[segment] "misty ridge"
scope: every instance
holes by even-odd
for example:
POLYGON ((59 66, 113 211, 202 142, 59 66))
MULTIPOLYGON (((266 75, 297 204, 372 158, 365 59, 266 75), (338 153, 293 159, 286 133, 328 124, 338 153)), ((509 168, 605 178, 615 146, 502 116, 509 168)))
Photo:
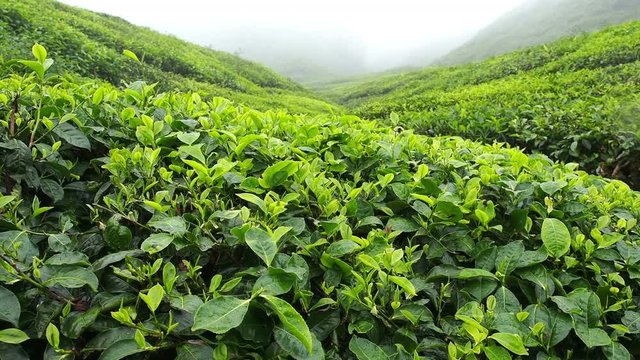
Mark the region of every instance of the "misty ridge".
POLYGON ((430 43, 421 44, 413 48, 407 49, 372 52, 354 36, 346 33, 318 33, 279 28, 266 31, 244 31, 235 35, 233 39, 212 41, 206 45, 212 49, 230 49, 237 46, 232 54, 263 64, 292 79, 304 83, 313 83, 364 75, 378 72, 417 69, 426 65, 452 50, 464 38, 441 41, 434 40, 430 43))
POLYGON ((368 2, 331 0, 320 3, 283 0, 266 3, 257 3, 249 0, 222 4, 209 4, 195 0, 183 0, 178 7, 174 1, 158 1, 151 7, 144 7, 144 2, 131 4, 121 0, 105 3, 94 0, 62 0, 62 2, 121 17, 134 24, 144 26, 216 50, 224 51, 263 64, 296 81, 309 83, 398 69, 417 69, 429 64, 463 43, 502 14, 526 0, 494 0, 481 3, 465 0, 430 2, 419 2, 412 0, 400 0, 393 4, 377 1, 368 2))
POLYGON ((472 25, 456 34, 450 34, 446 28, 432 29, 417 41, 407 41, 404 34, 397 34, 390 44, 374 47, 348 29, 335 26, 316 28, 269 27, 264 29, 240 28, 221 34, 201 34, 196 41, 211 48, 229 51, 241 57, 261 63, 296 81, 310 85, 374 73, 414 70, 431 65, 451 65, 476 61, 525 47, 544 43, 566 36, 596 30, 610 25, 640 18, 640 2, 632 0, 527 0, 513 2, 514 7, 503 14, 492 14, 494 18, 485 26, 472 25))

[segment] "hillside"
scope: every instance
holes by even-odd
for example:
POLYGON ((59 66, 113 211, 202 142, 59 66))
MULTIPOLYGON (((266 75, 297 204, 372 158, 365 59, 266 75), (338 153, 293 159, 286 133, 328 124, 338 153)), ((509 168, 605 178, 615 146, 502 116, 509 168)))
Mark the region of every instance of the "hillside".
POLYGON ((429 134, 458 135, 487 142, 498 141, 518 145, 530 151, 539 151, 559 160, 578 163, 589 171, 620 178, 635 184, 640 184, 640 172, 636 161, 640 147, 637 131, 640 82, 640 21, 609 28, 600 32, 567 38, 545 46, 538 46, 494 58, 480 63, 454 67, 428 68, 420 71, 380 77, 374 80, 359 82, 334 83, 322 92, 364 117, 389 119, 390 113, 392 122, 429 134))
POLYGON ((207 95, 222 96, 261 109, 281 107, 297 112, 323 112, 328 108, 325 102, 319 99, 299 85, 263 66, 223 52, 212 50, 182 41, 174 37, 160 34, 151 30, 133 25, 119 18, 87 11, 50 0, 0 0, 0 56, 6 59, 26 57, 31 44, 38 42, 49 48, 56 61, 52 68, 53 72, 69 72, 90 78, 101 79, 116 85, 141 79, 150 82, 158 82, 161 90, 196 90, 207 95), (122 55, 124 48, 133 51, 141 59, 144 65, 140 66, 122 55))
POLYGON ((530 0, 504 15, 482 30, 475 36, 464 44, 443 57, 434 62, 440 65, 448 65, 459 64, 482 60, 487 58, 530 46, 543 44, 568 36, 601 29, 609 25, 617 24, 640 19, 640 2, 636 0, 530 0))

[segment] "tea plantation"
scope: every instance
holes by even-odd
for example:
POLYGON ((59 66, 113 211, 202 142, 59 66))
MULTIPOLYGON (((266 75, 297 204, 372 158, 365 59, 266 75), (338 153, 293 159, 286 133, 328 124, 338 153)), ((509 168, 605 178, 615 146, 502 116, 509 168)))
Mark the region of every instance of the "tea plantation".
POLYGON ((640 155, 640 97, 640 21, 612 27, 600 32, 564 39, 545 46, 534 47, 478 63, 448 68, 428 68, 418 72, 380 77, 363 81, 330 84, 323 92, 348 107, 353 112, 367 118, 385 118, 390 123, 431 135, 456 135, 485 142, 507 142, 532 152, 540 151, 556 160, 577 163, 590 172, 624 180, 636 188, 640 188, 640 168, 637 161, 640 155))
POLYGON ((151 83, 157 82, 160 90, 171 90, 176 89, 197 91, 201 94, 215 94, 265 110, 272 108, 284 108, 294 112, 326 112, 332 107, 311 92, 265 67, 226 53, 191 44, 171 36, 163 35, 149 29, 133 25, 117 17, 90 12, 51 0, 0 0, 0 58, 7 60, 30 56, 29 48, 37 41, 48 49, 56 60, 52 67, 52 71, 72 73, 93 79, 100 79, 118 86, 123 83, 143 79, 151 83), (125 48, 139 56, 144 66, 133 66, 131 59, 121 56, 125 48))
POLYGON ((62 15, 48 19, 32 10, 33 0, 14 2, 0 0, 0 27, 22 26, 30 31, 0 31, 0 299, 0 359, 162 359, 497 360, 640 359, 640 193, 636 192, 638 141, 637 129, 622 126, 623 119, 636 119, 640 22, 489 60, 479 64, 413 73, 363 84, 335 86, 325 91, 365 118, 341 114, 340 109, 262 67, 129 25, 122 21, 45 1, 41 5, 62 15), (211 76, 228 65, 228 78, 246 87, 240 89, 211 76), (190 62, 190 74, 173 73, 174 65, 161 65, 177 60, 190 62), (82 31, 82 57, 71 46, 82 31), (178 46, 188 54, 167 54, 168 49, 178 46), (139 44, 127 31, 141 32, 139 44), (625 180, 603 178, 596 172, 625 180))
POLYGON ((515 358, 627 358, 638 351, 640 249, 638 227, 640 196, 621 181, 608 180, 576 170, 576 165, 556 163, 541 155, 526 156, 520 150, 455 138, 434 138, 393 129, 351 116, 299 116, 280 111, 258 112, 220 98, 205 100, 195 93, 155 92, 154 87, 138 81, 122 90, 96 82, 70 80, 44 71, 51 63, 42 45, 33 46, 34 59, 16 62, 0 82, 2 185, 0 232, 0 321, 0 356, 15 358, 127 358, 230 359, 237 358, 352 359, 515 358))

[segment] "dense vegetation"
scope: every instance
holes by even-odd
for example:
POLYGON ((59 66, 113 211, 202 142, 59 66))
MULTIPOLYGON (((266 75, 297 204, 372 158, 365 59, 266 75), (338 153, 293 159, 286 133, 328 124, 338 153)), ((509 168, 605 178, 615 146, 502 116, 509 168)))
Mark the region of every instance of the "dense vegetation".
POLYGON ((539 45, 565 37, 601 29, 609 25, 613 25, 640 19, 640 2, 633 0, 528 0, 518 7, 504 15, 482 30, 468 42, 436 61, 437 64, 459 64, 482 60, 489 57, 506 53, 529 46, 539 45))
POLYGON ((159 34, 151 30, 133 25, 119 18, 91 12, 68 6, 52 0, 0 0, 0 58, 9 59, 28 56, 32 43, 38 42, 49 48, 56 59, 53 70, 60 72, 65 71, 94 79, 102 79, 119 87, 123 81, 128 82, 142 78, 150 82, 157 82, 161 90, 197 90, 203 95, 224 96, 259 109, 285 108, 295 112, 326 112, 329 106, 299 85, 264 67, 232 55, 188 43, 173 37, 159 34), (126 49, 133 51, 143 62, 144 66, 133 66, 130 60, 120 55, 126 49))
POLYGON ((520 150, 455 138, 434 138, 394 129, 352 116, 301 116, 279 111, 258 112, 217 97, 206 101, 195 93, 161 92, 139 81, 122 90, 100 83, 47 74, 51 63, 43 46, 33 46, 34 59, 12 62, 0 81, 0 320, 0 357, 15 359, 119 359, 123 358, 184 359, 505 359, 530 357, 540 359, 629 359, 640 350, 638 295, 640 288, 640 196, 625 184, 574 170, 576 165, 556 163, 541 155, 526 156, 520 150))
POLYGON ((640 22, 634 22, 595 33, 562 40, 546 46, 535 47, 491 59, 481 63, 449 68, 429 68, 422 71, 384 77, 370 81, 352 83, 334 84, 325 92, 363 117, 391 119, 391 123, 414 129, 418 132, 433 135, 457 135, 486 142, 499 141, 517 145, 531 152, 538 151, 565 162, 575 162, 588 171, 625 180, 635 187, 640 186, 640 174, 638 162, 640 143, 638 132, 640 101, 638 95, 640 88, 640 22))

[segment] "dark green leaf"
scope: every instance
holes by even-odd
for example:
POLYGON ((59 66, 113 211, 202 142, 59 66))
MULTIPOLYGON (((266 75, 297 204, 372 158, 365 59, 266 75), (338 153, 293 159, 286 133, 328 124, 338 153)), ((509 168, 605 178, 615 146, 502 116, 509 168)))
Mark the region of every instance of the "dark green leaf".
POLYGON ((57 125, 53 130, 53 132, 72 146, 88 150, 91 150, 91 144, 89 140, 85 134, 80 130, 74 126, 70 122, 66 122, 57 125))
POLYGON ((294 335, 285 329, 277 326, 274 330, 274 336, 276 343, 292 357, 297 360, 318 360, 325 359, 324 351, 321 344, 312 333, 312 352, 310 353, 301 341, 294 335))
POLYGON ((267 266, 270 266, 277 252, 277 244, 268 233, 259 228, 253 227, 246 232, 245 236, 245 240, 247 244, 255 254, 263 260, 267 266))
POLYGON ((401 217, 396 217, 389 219, 386 226, 392 231, 409 232, 413 232, 417 231, 420 227, 413 221, 409 219, 401 217))
POLYGON ((60 184, 54 180, 48 179, 40 179, 40 189, 50 198, 55 202, 62 200, 64 197, 64 190, 60 184))
POLYGON ((366 339, 353 336, 349 343, 349 350, 356 356, 358 360, 382 360, 391 358, 384 352, 384 350, 372 342, 366 339))
POLYGON ((291 289, 295 280, 295 276, 291 274, 287 273, 282 270, 271 268, 273 269, 269 269, 268 273, 261 276, 256 282, 253 287, 253 294, 257 293, 277 296, 289 292, 291 289))
POLYGON ((111 345, 103 352, 99 358, 99 360, 119 360, 131 355, 146 351, 144 349, 140 348, 134 339, 127 339, 125 340, 121 340, 116 342, 111 345))
POLYGON ((149 222, 148 225, 154 228, 170 234, 175 236, 179 236, 184 235, 187 231, 187 226, 185 220, 181 217, 175 216, 154 220, 149 222))
POLYGON ((66 317, 62 323, 60 329, 65 336, 72 339, 76 339, 80 337, 84 331, 96 321, 97 317, 100 313, 100 308, 92 308, 85 312, 75 312, 66 317))
POLYGON ((604 346, 602 350, 607 360, 631 360, 631 355, 627 349, 622 345, 618 342, 612 342, 610 345, 604 346))
POLYGON ((0 320, 8 322, 17 327, 19 319, 21 312, 21 307, 19 302, 16 296, 12 292, 1 286, 0 287, 0 320))
POLYGON ((98 280, 94 273, 80 266, 65 265, 61 266, 46 266, 41 269, 42 279, 45 285, 49 286, 58 285, 69 288, 78 288, 87 285, 94 291, 97 291, 98 287, 98 280))
POLYGON ((116 251, 129 249, 131 246, 132 234, 129 228, 125 226, 121 225, 116 222, 109 222, 105 230, 104 237, 105 241, 110 248, 116 250, 116 251))
POLYGON ((213 349, 209 346, 205 344, 197 344, 187 343, 182 345, 177 348, 177 356, 174 360, 192 360, 213 359, 213 349))

